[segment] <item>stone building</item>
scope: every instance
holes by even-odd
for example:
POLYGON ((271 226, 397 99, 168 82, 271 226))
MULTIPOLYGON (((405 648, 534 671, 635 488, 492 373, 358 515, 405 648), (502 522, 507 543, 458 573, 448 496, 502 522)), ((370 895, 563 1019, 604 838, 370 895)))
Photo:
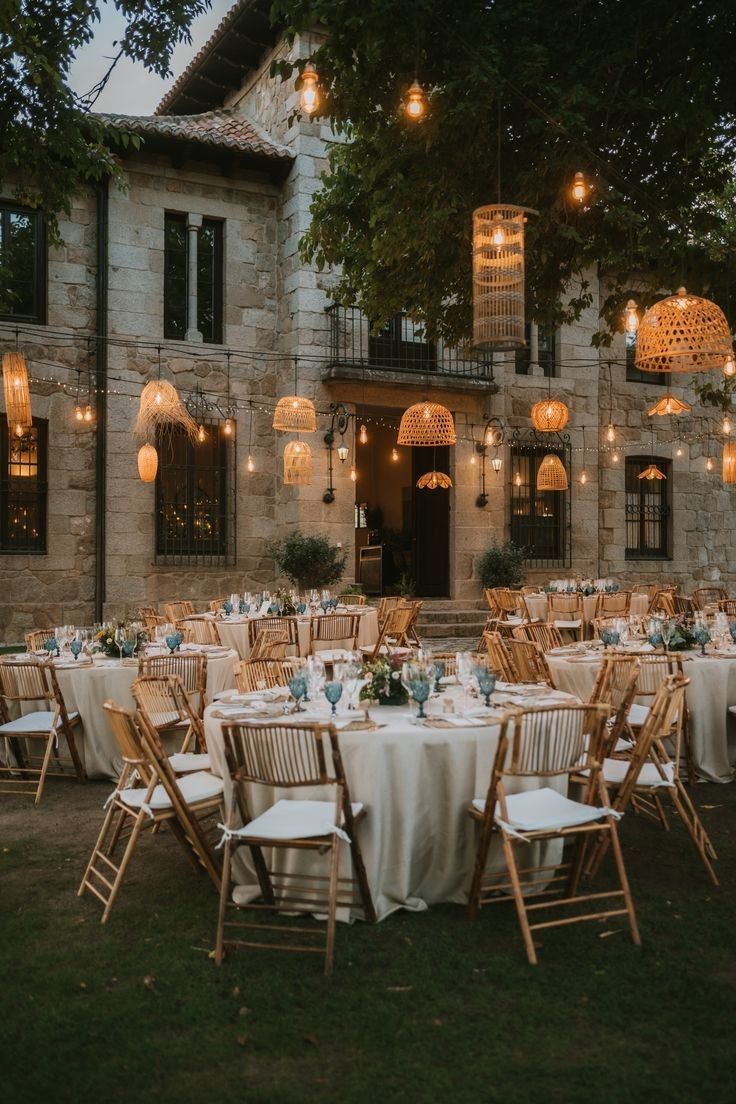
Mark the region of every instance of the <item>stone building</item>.
POLYGON ((120 153, 126 188, 80 192, 61 224, 63 246, 47 248, 39 215, 19 207, 7 185, 0 199, 3 255, 15 275, 12 300, 0 304, 0 345, 23 350, 32 376, 33 438, 15 442, 3 419, 0 485, 0 640, 13 641, 33 625, 91 621, 177 596, 202 601, 233 590, 274 584, 269 543, 294 528, 327 534, 349 551, 347 578, 356 577, 362 547, 383 543, 384 589, 406 576, 419 595, 473 602, 480 597, 475 560, 491 541, 509 536, 528 548, 530 580, 579 574, 637 580, 736 580, 732 495, 720 479, 720 445, 704 436, 677 444, 673 419, 657 419, 652 438, 646 408, 664 392, 657 382, 637 377, 620 336, 602 358, 590 343, 599 323, 597 298, 576 324, 546 336, 531 326, 525 353, 498 355, 492 364, 428 343, 404 316, 374 335, 358 311, 332 305, 331 277, 302 264, 298 248, 325 163, 329 126, 300 115, 294 84, 270 77, 270 61, 290 50, 269 28, 265 3, 249 0, 235 6, 151 117, 110 116, 112 124, 141 137, 141 147, 120 153), (160 441, 158 479, 147 485, 138 476, 133 428, 142 385, 159 376, 175 383, 206 432, 202 447, 160 441), (276 400, 294 390, 295 374, 299 393, 313 399, 321 416, 312 436, 313 478, 310 486, 284 486, 282 452, 289 437, 270 428, 276 400), (568 493, 536 493, 535 472, 549 444, 530 435, 529 410, 549 389, 570 405, 569 439, 553 439, 570 472, 568 493), (436 455, 394 446, 401 411, 421 398, 443 403, 455 414, 459 444, 436 455), (345 439, 350 455, 344 464, 324 445, 334 403, 352 414, 345 439), (452 490, 417 490, 416 478, 435 465, 452 475, 452 490), (501 448, 476 451, 490 416, 501 420, 506 437, 501 448), (647 489, 636 477, 653 455, 668 478, 647 489), (610 417, 617 427, 613 445, 603 435, 610 417))

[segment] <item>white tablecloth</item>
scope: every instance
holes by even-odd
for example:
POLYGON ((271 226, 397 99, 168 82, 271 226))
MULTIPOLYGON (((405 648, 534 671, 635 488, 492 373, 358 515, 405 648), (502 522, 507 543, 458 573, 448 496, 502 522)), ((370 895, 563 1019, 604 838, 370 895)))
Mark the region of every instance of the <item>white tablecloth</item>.
MULTIPOLYGON (((736 704, 736 658, 703 658, 687 652, 683 667, 684 674, 691 680, 686 692, 688 705, 690 738, 697 774, 708 782, 731 782, 736 775, 736 719, 728 713, 728 707, 736 704)), ((555 686, 588 701, 601 660, 600 656, 583 661, 547 655, 555 686)))
MULTIPOLYGON (((358 828, 359 840, 378 917, 382 918, 401 907, 418 912, 437 902, 465 903, 472 874, 477 840, 475 826, 467 811, 472 798, 486 795, 499 735, 498 724, 452 729, 435 729, 412 724, 410 707, 374 707, 370 714, 382 727, 375 731, 339 732, 339 740, 352 802, 363 802, 368 813, 358 828)), ((226 777, 221 728, 224 722, 213 716, 214 706, 205 711, 206 737, 214 772, 226 777)), ((234 864, 235 899, 244 902, 257 895, 255 876, 241 848, 234 864)), ((257 815, 278 797, 294 797, 294 791, 273 793, 262 787, 253 787, 253 813, 257 815)), ((555 840, 542 851, 546 862, 557 862, 561 851, 555 840)), ((302 852, 295 859, 301 873, 324 870, 308 866, 309 860, 302 852)), ((502 865, 501 852, 494 841, 489 866, 498 870, 502 865)), ((349 876, 349 848, 344 848, 342 875, 349 876)), ((326 799, 328 794, 317 790, 310 796, 326 799)), ((226 797, 229 802, 230 786, 226 778, 226 797)))
MULTIPOLYGON (((524 599, 529 616, 537 620, 546 621, 548 614, 547 595, 542 593, 538 595, 529 595, 524 599)), ((647 594, 637 594, 631 595, 630 614, 636 616, 645 616, 649 607, 649 599, 647 594)), ((585 625, 589 626, 596 614, 598 595, 583 596, 583 617, 585 625)), ((566 615, 560 612, 559 619, 565 619, 566 615)))
MULTIPOLYGON (((250 653, 249 634, 249 617, 230 616, 230 618, 216 619, 222 644, 236 650, 240 658, 247 659, 250 653)), ((375 644, 378 637, 377 609, 370 607, 359 607, 349 611, 359 613, 358 648, 375 644)), ((299 618, 297 627, 298 635, 298 655, 303 656, 310 655, 310 628, 311 618, 307 616, 299 618)), ((349 640, 315 642, 315 651, 347 648, 352 644, 349 640)))

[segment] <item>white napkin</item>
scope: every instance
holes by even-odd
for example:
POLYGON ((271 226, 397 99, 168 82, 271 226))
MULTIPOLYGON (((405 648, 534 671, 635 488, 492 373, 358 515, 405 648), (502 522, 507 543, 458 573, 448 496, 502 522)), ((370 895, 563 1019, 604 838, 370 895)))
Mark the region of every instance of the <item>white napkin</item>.
POLYGON ((261 606, 259 610, 259 616, 263 617, 268 614, 270 606, 270 601, 264 601, 261 606))
POLYGON ((493 723, 490 719, 485 720, 470 714, 460 714, 444 713, 428 719, 439 720, 452 726, 457 728, 474 727, 483 727, 488 724, 493 723))

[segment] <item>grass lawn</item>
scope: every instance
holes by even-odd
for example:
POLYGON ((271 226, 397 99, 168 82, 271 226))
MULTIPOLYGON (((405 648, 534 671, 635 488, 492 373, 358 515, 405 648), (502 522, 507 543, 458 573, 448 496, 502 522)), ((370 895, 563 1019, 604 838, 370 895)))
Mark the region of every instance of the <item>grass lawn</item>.
POLYGON ((422 914, 397 913, 378 925, 339 925, 334 978, 324 979, 320 957, 242 951, 218 969, 207 955, 214 943, 216 899, 209 881, 194 874, 174 842, 162 835, 144 840, 108 925, 102 928, 95 899, 74 896, 111 786, 51 783, 39 810, 20 798, 4 800, 0 820, 0 980, 4 1010, 0 1100, 11 1102, 122 1102, 278 1104, 289 1102, 466 1101, 511 1104, 627 1104, 631 1101, 732 1103, 736 1098, 736 893, 734 889, 736 786, 697 785, 694 795, 718 852, 722 888, 712 888, 678 823, 668 835, 652 823, 627 815, 621 830, 645 946, 636 950, 619 924, 573 926, 546 934, 536 969, 526 963, 512 905, 489 908, 472 924, 460 906, 438 906, 422 914))

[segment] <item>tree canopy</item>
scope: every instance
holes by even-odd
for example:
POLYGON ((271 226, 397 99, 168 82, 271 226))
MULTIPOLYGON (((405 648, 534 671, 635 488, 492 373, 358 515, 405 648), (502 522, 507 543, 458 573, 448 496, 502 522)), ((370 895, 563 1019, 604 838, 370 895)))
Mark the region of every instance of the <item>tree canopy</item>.
MULTIPOLYGON (((663 0, 571 0, 563 5, 527 0, 375 0, 275 0, 274 16, 284 21, 290 36, 305 31, 336 138, 329 152, 329 171, 312 203, 312 225, 302 244, 303 256, 321 266, 340 265, 339 298, 359 303, 379 324, 401 309, 425 321, 429 332, 454 341, 468 338, 471 326, 471 210, 501 198, 539 211, 527 224, 527 310, 539 323, 554 326, 578 316, 591 297, 582 273, 595 266, 610 280, 599 341, 607 343, 632 290, 643 304, 684 282, 693 292, 711 295, 734 317, 730 288, 736 250, 734 169, 736 146, 736 80, 733 8, 730 0, 676 4, 663 0), (416 77, 430 96, 425 120, 412 124, 401 111, 401 95, 416 77), (594 184, 589 201, 580 207, 570 199, 569 187, 577 170, 594 184)), ((289 65, 274 67, 292 79, 289 65)))
MULTIPOLYGON (((99 22, 102 5, 98 0, 1 0, 0 5, 0 185, 9 180, 18 185, 20 200, 44 209, 52 234, 56 234, 56 213, 69 210, 70 198, 83 182, 117 176, 117 167, 108 145, 115 140, 89 112, 106 79, 80 97, 69 86, 69 71, 77 51, 91 40, 99 22)), ((125 28, 110 67, 122 56, 139 62, 163 77, 169 74, 172 49, 181 41, 189 41, 191 20, 210 7, 210 0, 171 0, 155 3, 144 0, 114 0, 114 6, 124 18, 125 28)), ((124 134, 117 139, 124 144, 138 139, 124 134)))

